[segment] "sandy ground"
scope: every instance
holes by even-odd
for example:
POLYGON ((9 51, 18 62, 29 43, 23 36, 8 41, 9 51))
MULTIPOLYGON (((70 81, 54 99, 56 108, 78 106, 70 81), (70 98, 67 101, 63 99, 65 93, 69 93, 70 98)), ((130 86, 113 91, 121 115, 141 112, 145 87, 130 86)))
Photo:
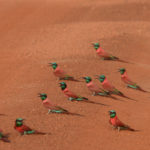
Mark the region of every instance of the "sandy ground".
MULTIPOLYGON (((150 90, 150 54, 150 42, 150 4, 148 0, 78 0, 0 0, 0 72, 1 91, 0 112, 6 116, 0 116, 0 127, 6 132, 10 133, 11 144, 0 142, 0 149, 3 150, 67 150, 124 150, 148 150, 150 146, 150 130, 149 126, 150 122, 150 108, 150 94, 132 90, 133 89, 127 89, 120 79, 120 74, 116 72, 118 68, 123 67, 127 69, 129 76, 146 90, 150 90), (83 103, 69 102, 60 89, 57 81, 52 72, 52 68, 48 67, 48 62, 56 62, 70 74, 78 78, 87 75, 93 77, 97 74, 105 74, 112 83, 125 94, 138 101, 134 101, 123 98, 118 98, 122 101, 99 97, 93 97, 86 87, 84 82, 77 83, 68 81, 67 83, 70 89, 75 92, 87 97, 92 101, 104 103, 110 106, 105 106, 83 103), (40 92, 45 92, 53 102, 71 111, 84 115, 84 117, 48 114, 46 109, 42 106, 41 101, 36 95, 40 92), (51 132, 51 135, 39 136, 32 135, 30 136, 20 136, 13 128, 16 117, 21 117, 26 119, 26 124, 35 129, 45 132, 51 132), (112 130, 108 122, 109 118, 108 113, 109 109, 115 109, 120 119, 134 128, 140 130, 139 132, 129 132, 124 131, 119 133, 116 131, 112 130), (90 43, 100 41, 103 48, 107 51, 125 60, 132 62, 131 64, 106 61, 100 60, 90 43)), ((101 84, 95 80, 99 85, 101 84)))

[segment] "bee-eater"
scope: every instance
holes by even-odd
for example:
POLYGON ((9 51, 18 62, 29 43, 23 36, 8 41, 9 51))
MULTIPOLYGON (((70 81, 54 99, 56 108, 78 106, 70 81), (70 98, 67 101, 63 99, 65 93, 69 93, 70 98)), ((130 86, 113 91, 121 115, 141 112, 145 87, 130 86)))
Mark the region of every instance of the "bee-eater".
POLYGON ((59 80, 67 80, 74 81, 78 81, 80 80, 76 80, 73 76, 66 75, 68 74, 64 73, 66 72, 61 69, 60 68, 56 62, 52 62, 54 63, 49 63, 50 65, 50 67, 51 65, 54 71, 53 72, 55 76, 59 78, 59 80))
POLYGON ((80 96, 79 96, 75 94, 67 88, 67 84, 65 82, 61 82, 59 83, 61 88, 61 89, 66 96, 67 96, 69 100, 73 101, 77 100, 75 101, 82 101, 86 100, 87 102, 88 98, 80 96))
POLYGON ((102 49, 99 43, 92 43, 96 51, 98 56, 100 57, 104 60, 110 60, 117 61, 124 62, 128 63, 126 61, 122 60, 121 60, 117 57, 110 54, 105 51, 103 50, 105 49, 102 49))
POLYGON ((20 118, 17 118, 15 122, 15 127, 14 125, 15 130, 16 130, 22 135, 36 134, 40 134, 43 135, 47 133, 40 132, 32 129, 25 125, 23 122, 24 119, 20 118))
POLYGON ((59 106, 57 106, 51 102, 49 98, 48 99, 47 94, 43 93, 40 93, 39 96, 41 99, 44 107, 48 109, 48 113, 56 113, 61 114, 76 115, 80 115, 78 114, 69 112, 69 111, 59 106))
POLYGON ((144 90, 138 85, 134 82, 130 80, 130 78, 128 76, 125 68, 120 68, 119 71, 121 75, 121 79, 126 85, 127 83, 127 87, 134 89, 139 90, 143 92, 148 92, 144 90))
POLYGON ((116 114, 116 111, 112 110, 109 111, 110 118, 109 122, 113 127, 114 129, 118 129, 118 131, 122 130, 126 130, 135 131, 137 130, 131 128, 127 125, 121 122, 118 118, 116 114))
POLYGON ((10 142, 9 138, 8 140, 9 134, 4 134, 2 130, 0 128, 0 140, 4 142, 10 142))
MULTIPOLYGON (((110 93, 115 94, 126 98, 129 98, 126 96, 121 92, 117 89, 107 80, 107 78, 105 77, 105 75, 100 75, 99 78, 98 78, 100 82, 102 83, 102 86, 105 90, 109 91, 110 93)), ((130 98, 129 99, 130 99, 130 98)))

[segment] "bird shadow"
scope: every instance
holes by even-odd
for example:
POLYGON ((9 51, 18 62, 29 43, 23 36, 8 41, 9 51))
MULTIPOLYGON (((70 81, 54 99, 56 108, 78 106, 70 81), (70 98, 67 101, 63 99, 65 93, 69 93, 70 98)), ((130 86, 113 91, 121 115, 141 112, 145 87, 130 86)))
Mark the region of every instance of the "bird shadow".
POLYGON ((119 96, 133 101, 138 101, 134 99, 124 95, 117 95, 119 96))
POLYGON ((0 116, 8 116, 5 114, 0 114, 0 116))
POLYGON ((68 115, 72 116, 76 116, 83 117, 85 116, 77 113, 66 112, 68 113, 50 113, 53 114, 66 115, 70 116, 68 115))
POLYGON ((87 100, 89 101, 83 101, 81 102, 86 102, 87 103, 100 105, 105 106, 111 106, 109 105, 97 102, 91 101, 87 100))

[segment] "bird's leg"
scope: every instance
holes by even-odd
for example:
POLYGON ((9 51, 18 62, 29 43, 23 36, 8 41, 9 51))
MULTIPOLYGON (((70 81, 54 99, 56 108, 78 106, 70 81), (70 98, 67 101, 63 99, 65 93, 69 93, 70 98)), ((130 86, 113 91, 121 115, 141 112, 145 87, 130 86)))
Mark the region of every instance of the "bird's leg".
POLYGON ((92 96, 96 96, 96 92, 94 92, 93 91, 92 96))
POLYGON ((122 128, 118 127, 118 132, 120 132, 120 129, 122 128))
POLYGON ((51 109, 49 109, 48 112, 49 115, 51 113, 51 109))

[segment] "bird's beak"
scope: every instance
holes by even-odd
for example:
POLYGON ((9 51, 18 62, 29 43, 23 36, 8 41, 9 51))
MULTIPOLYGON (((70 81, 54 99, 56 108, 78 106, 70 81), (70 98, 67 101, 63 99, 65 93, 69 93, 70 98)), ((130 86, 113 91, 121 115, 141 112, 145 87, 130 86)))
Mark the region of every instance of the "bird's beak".
POLYGON ((85 77, 81 77, 83 79, 87 79, 85 77))

